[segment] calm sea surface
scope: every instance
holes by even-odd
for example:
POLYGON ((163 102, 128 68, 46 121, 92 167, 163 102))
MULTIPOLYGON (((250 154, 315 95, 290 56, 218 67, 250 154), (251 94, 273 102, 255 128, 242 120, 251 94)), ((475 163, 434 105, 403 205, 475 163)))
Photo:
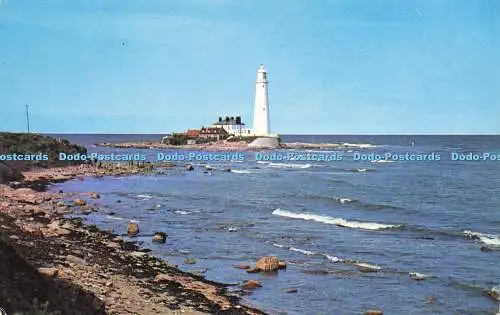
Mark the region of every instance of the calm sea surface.
MULTIPOLYGON (((499 305, 485 293, 500 286, 500 161, 451 161, 451 153, 483 153, 500 154, 500 136, 282 136, 288 142, 372 144, 321 153, 343 155, 343 161, 255 161, 255 153, 248 153, 243 162, 194 162, 195 170, 189 173, 182 168, 160 170, 151 176, 109 177, 57 184, 53 189, 78 192, 97 191, 102 198, 93 202, 103 207, 103 211, 84 217, 86 221, 123 235, 130 220, 138 220, 142 235, 135 239, 158 255, 186 270, 206 270, 206 278, 235 285, 247 279, 259 279, 264 285, 244 298, 253 305, 275 314, 361 314, 365 309, 376 308, 384 310, 384 314, 494 314, 499 305), (352 161, 356 153, 434 153, 440 155, 441 161, 400 161, 384 163, 377 161, 352 161), (262 255, 275 255, 288 262, 288 268, 275 275, 253 274, 234 268, 234 264, 253 264, 262 255), (166 244, 151 244, 151 235, 156 231, 166 231, 169 236, 166 244), (204 172, 206 163, 217 168, 232 168, 232 172, 204 172), (418 273, 427 280, 415 281, 409 273, 418 273), (196 265, 184 265, 186 257, 197 259, 196 265), (298 289, 297 293, 285 293, 290 288, 298 289)), ((57 135, 87 146, 90 152, 144 153, 153 160, 159 150, 127 150, 93 147, 92 143, 146 140, 158 140, 161 135, 57 135)), ((303 150, 295 153, 316 153, 303 150)))

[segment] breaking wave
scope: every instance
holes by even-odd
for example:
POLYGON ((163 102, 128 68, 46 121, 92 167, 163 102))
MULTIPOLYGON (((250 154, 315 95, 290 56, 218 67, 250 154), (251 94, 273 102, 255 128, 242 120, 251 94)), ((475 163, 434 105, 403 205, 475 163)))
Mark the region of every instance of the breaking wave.
POLYGON ((351 172, 359 173, 368 172, 372 172, 377 170, 374 169, 360 168, 357 168, 353 169, 348 170, 351 172))
POLYGON ((297 168, 304 169, 312 167, 312 165, 310 164, 298 164, 292 163, 268 163, 268 167, 277 168, 297 168))
POLYGON ((233 173, 242 174, 248 174, 252 173, 251 171, 247 170, 233 170, 232 168, 231 172, 233 173))
POLYGON ((490 245, 500 246, 500 237, 496 235, 483 233, 475 232, 474 232, 470 230, 466 230, 462 232, 465 236, 471 239, 476 239, 480 241, 485 244, 490 245))
POLYGON ((396 161, 381 159, 383 160, 373 160, 369 162, 376 163, 391 163, 396 161))
POLYGON ((358 144, 348 143, 346 142, 342 144, 342 146, 352 148, 370 148, 377 147, 376 145, 370 144, 358 144))
POLYGON ((401 225, 393 225, 385 224, 370 222, 350 221, 340 218, 335 218, 327 216, 313 214, 307 213, 297 213, 285 210, 279 209, 280 208, 273 210, 272 214, 280 216, 285 217, 296 219, 309 220, 338 226, 357 229, 372 230, 381 230, 386 229, 397 228, 401 225))
POLYGON ((289 250, 292 251, 299 252, 306 255, 315 255, 315 253, 311 251, 301 249, 293 247, 290 247, 289 250))
POLYGON ((386 204, 378 204, 366 203, 356 199, 349 198, 336 196, 334 197, 318 195, 307 195, 303 197, 306 199, 328 200, 344 205, 349 205, 349 204, 353 205, 358 209, 368 210, 372 211, 386 209, 405 209, 400 207, 386 204))
POLYGON ((292 251, 301 253, 305 255, 310 256, 314 255, 321 256, 325 258, 329 261, 333 263, 342 263, 348 265, 352 265, 361 268, 373 270, 375 271, 382 270, 380 266, 373 264, 362 262, 355 260, 344 259, 334 256, 327 254, 320 253, 316 253, 311 251, 298 248, 291 246, 287 246, 275 243, 272 245, 279 248, 284 248, 292 251))

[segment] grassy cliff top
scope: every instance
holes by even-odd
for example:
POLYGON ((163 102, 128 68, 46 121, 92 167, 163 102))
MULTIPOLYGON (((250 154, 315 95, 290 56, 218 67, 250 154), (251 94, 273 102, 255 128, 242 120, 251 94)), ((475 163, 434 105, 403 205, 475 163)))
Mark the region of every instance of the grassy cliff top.
POLYGON ((58 156, 60 152, 71 154, 79 153, 86 154, 86 148, 70 143, 68 140, 39 135, 34 133, 14 133, 0 132, 0 162, 18 170, 25 170, 34 167, 48 167, 63 166, 73 164, 78 164, 82 162, 59 161, 58 156), (14 161, 6 156, 15 154, 22 155, 45 155, 49 159, 39 160, 32 160, 14 161))

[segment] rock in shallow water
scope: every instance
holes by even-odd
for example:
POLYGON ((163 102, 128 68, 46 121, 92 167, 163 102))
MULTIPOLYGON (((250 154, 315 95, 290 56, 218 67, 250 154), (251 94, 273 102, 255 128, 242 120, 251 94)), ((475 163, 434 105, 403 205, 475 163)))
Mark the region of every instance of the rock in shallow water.
POLYGON ((256 269, 257 269, 264 272, 277 271, 279 268, 279 259, 275 256, 264 256, 257 261, 256 265, 256 269))
POLYGON ((153 237, 152 241, 158 243, 164 243, 166 242, 167 234, 163 232, 156 232, 153 237))
POLYGON ((128 223, 127 232, 130 235, 137 235, 139 232, 139 227, 137 223, 130 222, 132 223, 128 223))
POLYGON ((246 281, 240 286, 244 289, 254 289, 262 286, 259 281, 255 280, 250 280, 246 281))
POLYGON ((365 315, 383 315, 383 312, 380 310, 367 310, 365 313, 365 315))
POLYGON ((196 260, 193 258, 186 258, 184 261, 185 264, 196 264, 196 260))
POLYGON ((80 198, 76 199, 74 201, 74 206, 85 206, 86 204, 85 200, 84 200, 80 198))

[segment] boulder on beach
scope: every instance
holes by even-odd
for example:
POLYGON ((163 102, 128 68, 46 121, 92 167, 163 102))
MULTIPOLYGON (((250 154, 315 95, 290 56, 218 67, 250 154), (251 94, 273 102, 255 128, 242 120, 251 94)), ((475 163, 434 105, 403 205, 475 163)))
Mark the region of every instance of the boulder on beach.
POLYGON ((153 237, 152 241, 158 243, 164 243, 166 242, 167 234, 168 233, 160 232, 156 232, 153 237))
POLYGON ((90 196, 92 199, 99 199, 100 197, 101 196, 97 193, 91 193, 90 196))
POLYGON ((139 227, 137 223, 131 222, 129 222, 127 228, 127 233, 130 235, 137 235, 139 232, 139 227))
POLYGON ((42 268, 38 268, 38 272, 43 275, 50 277, 55 277, 59 274, 59 270, 57 268, 45 267, 40 267, 42 268))
POLYGON ((0 184, 7 184, 8 182, 15 181, 21 181, 24 177, 21 172, 17 171, 3 163, 0 162, 0 184))
POLYGON ((383 312, 381 310, 377 310, 373 309, 371 310, 367 310, 365 313, 365 315, 383 315, 383 312))

